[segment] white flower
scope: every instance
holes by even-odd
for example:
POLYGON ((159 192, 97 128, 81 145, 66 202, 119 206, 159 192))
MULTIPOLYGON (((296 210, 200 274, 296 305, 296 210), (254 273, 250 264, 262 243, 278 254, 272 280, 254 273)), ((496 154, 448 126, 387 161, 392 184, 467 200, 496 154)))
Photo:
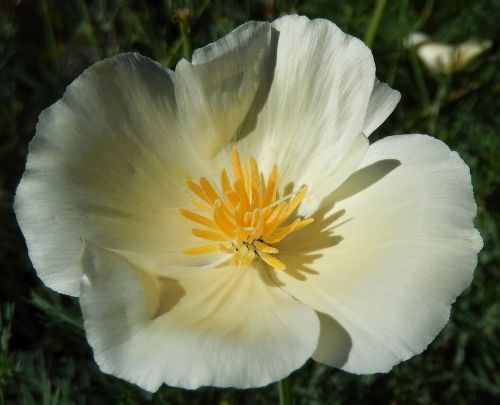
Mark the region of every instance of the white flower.
POLYGON ((192 64, 182 59, 173 72, 138 54, 119 55, 90 67, 70 85, 62 99, 42 113, 30 148, 26 170, 16 195, 15 207, 34 267, 45 284, 56 291, 80 297, 88 340, 101 369, 154 392, 162 383, 191 389, 204 385, 246 387, 262 386, 287 376, 309 358, 354 373, 386 372, 401 361, 423 351, 446 324, 454 298, 469 285, 482 242, 472 223, 476 211, 468 166, 442 142, 425 135, 392 136, 369 145, 367 137, 388 117, 401 95, 376 79, 372 53, 361 41, 345 34, 328 21, 288 15, 271 23, 249 22, 215 43, 194 52, 192 64))
POLYGON ((410 35, 405 41, 405 45, 409 47, 413 46, 416 47, 416 52, 421 61, 429 71, 434 73, 451 74, 462 70, 484 53, 491 48, 492 42, 488 40, 480 41, 469 40, 456 45, 452 45, 444 43, 432 41, 426 34, 416 32, 410 35))

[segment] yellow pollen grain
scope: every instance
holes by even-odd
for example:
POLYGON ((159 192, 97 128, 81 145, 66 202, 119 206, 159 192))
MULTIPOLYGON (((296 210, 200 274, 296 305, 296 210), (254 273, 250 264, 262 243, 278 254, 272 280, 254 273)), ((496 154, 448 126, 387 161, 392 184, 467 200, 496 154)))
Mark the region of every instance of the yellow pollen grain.
POLYGON ((205 177, 201 177, 198 184, 192 181, 187 181, 187 187, 198 199, 191 200, 195 210, 181 209, 180 214, 187 219, 206 228, 192 228, 193 235, 204 240, 218 242, 184 249, 183 253, 191 255, 199 255, 218 252, 230 255, 229 264, 235 266, 249 267, 253 261, 259 259, 276 270, 285 270, 287 265, 275 256, 280 250, 272 245, 279 242, 291 233, 298 231, 313 222, 314 218, 293 218, 290 223, 289 218, 297 209, 307 193, 307 185, 297 191, 278 199, 278 166, 274 164, 267 182, 259 169, 256 159, 252 157, 242 166, 238 150, 234 147, 231 152, 232 180, 225 168, 220 171, 220 185, 214 185, 205 177))

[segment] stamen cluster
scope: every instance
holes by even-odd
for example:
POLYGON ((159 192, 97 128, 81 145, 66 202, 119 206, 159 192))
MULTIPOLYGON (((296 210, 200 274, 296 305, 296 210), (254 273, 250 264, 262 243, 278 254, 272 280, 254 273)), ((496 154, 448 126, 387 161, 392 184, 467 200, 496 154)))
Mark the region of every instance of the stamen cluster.
POLYGON ((286 268, 285 264, 274 256, 280 251, 272 245, 280 241, 290 234, 313 222, 314 218, 296 218, 289 224, 283 225, 296 210, 307 192, 307 186, 303 186, 300 190, 277 200, 278 168, 275 164, 266 183, 253 156, 245 165, 241 164, 238 150, 234 147, 231 154, 233 177, 231 181, 226 170, 222 170, 220 176, 220 189, 215 188, 205 177, 201 177, 198 184, 188 180, 187 186, 198 198, 192 201, 193 205, 205 215, 186 209, 179 210, 184 217, 204 227, 202 228, 193 228, 192 233, 196 236, 216 243, 185 249, 183 253, 195 255, 221 251, 232 255, 229 261, 231 265, 248 266, 256 256, 273 268, 282 270, 286 268))

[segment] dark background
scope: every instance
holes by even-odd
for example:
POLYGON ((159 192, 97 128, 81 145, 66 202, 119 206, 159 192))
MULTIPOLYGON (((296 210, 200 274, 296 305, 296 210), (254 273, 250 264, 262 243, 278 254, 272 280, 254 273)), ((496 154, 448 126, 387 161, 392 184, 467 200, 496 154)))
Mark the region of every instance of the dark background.
MULTIPOLYGON (((282 14, 292 12, 330 19, 350 34, 366 39, 376 1, 355 0, 351 1, 316 0, 310 1, 112 1, 0 0, 0 381, 0 403, 40 404, 109 403, 128 404, 150 402, 157 404, 260 404, 278 401, 276 386, 243 391, 207 388, 189 392, 164 386, 154 395, 99 371, 83 333, 81 315, 77 300, 54 293, 43 286, 32 267, 12 209, 13 194, 24 169, 28 143, 33 136, 38 114, 61 97, 66 86, 88 66, 97 60, 125 51, 138 51, 172 68, 181 57, 189 58, 193 50, 215 40, 249 19, 271 20, 282 14)), ((459 297, 453 308, 451 321, 424 353, 394 368, 389 374, 359 377, 311 362, 292 375, 296 404, 372 403, 389 404, 452 403, 457 404, 500 403, 500 283, 500 239, 499 235, 500 203, 500 56, 497 48, 500 35, 500 1, 460 1, 389 1, 367 42, 372 42, 378 77, 402 93, 402 101, 389 119, 375 134, 374 138, 397 133, 428 133, 443 140, 461 155, 471 168, 478 209, 477 224, 485 242, 472 285, 459 297), (425 31, 438 41, 457 43, 470 39, 491 39, 494 45, 489 51, 462 71, 451 76, 430 74, 419 61, 414 51, 403 46, 403 39, 415 30, 425 31)))

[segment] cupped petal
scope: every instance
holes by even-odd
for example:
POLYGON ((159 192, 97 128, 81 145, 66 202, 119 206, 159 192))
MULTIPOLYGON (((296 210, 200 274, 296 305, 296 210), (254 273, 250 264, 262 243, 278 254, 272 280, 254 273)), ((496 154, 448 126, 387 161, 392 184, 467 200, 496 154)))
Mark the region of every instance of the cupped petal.
POLYGON ((178 208, 189 200, 185 183, 188 176, 204 172, 189 140, 180 134, 177 123, 172 73, 156 63, 137 54, 123 54, 95 64, 69 85, 62 99, 40 114, 35 136, 30 144, 25 173, 17 190, 14 206, 18 221, 25 237, 30 257, 39 277, 52 289, 70 295, 78 295, 81 274, 78 261, 83 238, 92 239, 111 248, 136 251, 159 260, 168 260, 183 255, 179 252, 188 245, 196 243, 185 221, 180 220, 178 208))
POLYGON ((376 79, 370 98, 363 126, 363 131, 366 136, 368 136, 378 128, 388 117, 394 110, 401 98, 401 94, 397 91, 393 89, 385 83, 383 83, 376 79))
POLYGON ((122 257, 92 244, 88 244, 82 259, 84 271, 81 286, 81 303, 87 337, 93 349, 96 362, 102 370, 134 383, 149 391, 156 391, 162 383, 174 386, 192 389, 205 385, 244 388, 263 386, 286 376, 305 362, 315 350, 319 333, 319 320, 314 310, 300 303, 275 286, 266 273, 253 268, 183 268, 166 278, 155 278, 136 268, 122 257))
POLYGON ((307 183, 312 190, 316 183, 339 168, 362 132, 363 124, 375 77, 374 61, 370 50, 359 40, 344 33, 331 22, 321 19, 312 20, 298 16, 286 16, 275 20, 272 24, 276 44, 275 67, 268 86, 263 84, 249 119, 242 127, 239 137, 239 146, 244 154, 252 155, 259 159, 259 166, 269 173, 273 165, 277 164, 283 176, 281 184, 285 187, 291 183, 299 186, 307 183))
POLYGON ((371 145, 358 170, 329 197, 330 201, 316 213, 316 222, 284 240, 280 247, 280 258, 287 266, 287 271, 274 274, 275 281, 285 290, 302 302, 323 313, 319 345, 313 359, 355 373, 387 372, 397 363, 423 351, 448 321, 451 305, 459 294, 470 284, 482 241, 472 222, 477 209, 473 196, 469 169, 459 156, 440 141, 424 135, 405 135, 386 138, 371 145))
POLYGON ((195 149, 202 159, 211 158, 227 145, 230 140, 236 137, 239 128, 253 103, 256 92, 267 70, 272 69, 269 63, 269 57, 271 50, 271 25, 265 22, 249 22, 239 27, 221 39, 193 53, 192 63, 182 59, 177 65, 175 75, 175 88, 179 111, 180 124, 184 133, 192 139, 195 149))

